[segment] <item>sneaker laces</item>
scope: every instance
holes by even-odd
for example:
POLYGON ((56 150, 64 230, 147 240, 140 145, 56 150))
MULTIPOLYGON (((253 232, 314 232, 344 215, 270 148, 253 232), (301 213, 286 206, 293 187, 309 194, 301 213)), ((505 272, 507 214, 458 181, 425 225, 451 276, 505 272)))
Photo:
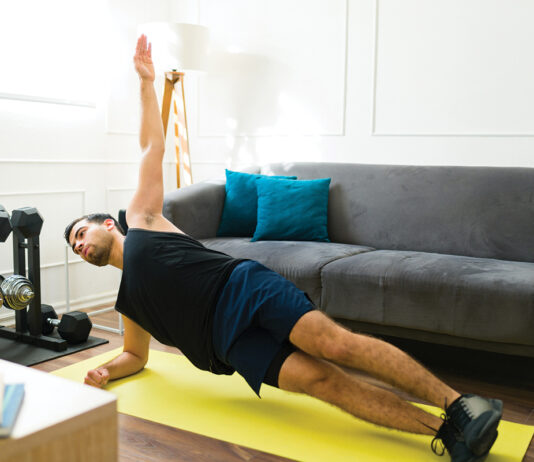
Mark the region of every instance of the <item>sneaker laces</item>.
MULTIPOLYGON (((450 432, 450 419, 445 412, 440 417, 443 422, 436 434, 431 443, 431 448, 434 453, 439 456, 444 456, 448 441, 444 440, 449 440, 450 432)), ((426 426, 430 429, 431 427, 426 426)))
POLYGON ((451 449, 455 441, 454 435, 451 432, 450 426, 452 422, 450 417, 446 411, 448 407, 447 402, 447 398, 445 398, 445 403, 444 407, 445 411, 440 416, 442 423, 440 427, 437 431, 428 425, 422 424, 433 430, 437 432, 431 443, 431 448, 434 453, 439 456, 444 456, 446 448, 450 445, 449 451, 451 449))

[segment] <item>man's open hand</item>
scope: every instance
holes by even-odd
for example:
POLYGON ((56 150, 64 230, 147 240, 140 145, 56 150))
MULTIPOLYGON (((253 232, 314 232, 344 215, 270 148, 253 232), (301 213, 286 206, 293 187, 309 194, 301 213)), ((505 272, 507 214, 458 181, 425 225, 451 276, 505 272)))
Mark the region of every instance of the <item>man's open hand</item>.
POLYGON ((151 43, 147 43, 147 38, 143 33, 138 39, 137 43, 136 52, 134 57, 134 61, 135 69, 138 74, 140 79, 149 81, 153 82, 155 78, 155 73, 151 53, 151 43))

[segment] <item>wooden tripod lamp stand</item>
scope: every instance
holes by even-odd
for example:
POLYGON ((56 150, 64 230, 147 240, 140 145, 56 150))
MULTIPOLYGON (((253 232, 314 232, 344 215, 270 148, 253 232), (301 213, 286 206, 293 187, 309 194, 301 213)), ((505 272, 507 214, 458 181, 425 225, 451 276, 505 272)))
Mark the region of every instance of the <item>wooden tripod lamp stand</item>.
POLYGON ((171 103, 173 101, 174 115, 174 129, 175 141, 177 189, 181 187, 181 174, 183 169, 184 186, 192 185, 192 177, 186 112, 184 86, 184 72, 165 72, 165 82, 162 106, 162 118, 165 136, 166 136, 171 103))
POLYGON ((172 102, 175 116, 174 128, 176 160, 177 188, 192 184, 192 172, 189 145, 184 87, 184 70, 193 71, 206 71, 207 53, 209 38, 209 31, 207 27, 193 24, 162 22, 153 22, 139 25, 138 32, 145 34, 153 45, 153 58, 157 72, 165 69, 165 82, 161 113, 165 136, 166 136, 172 102))

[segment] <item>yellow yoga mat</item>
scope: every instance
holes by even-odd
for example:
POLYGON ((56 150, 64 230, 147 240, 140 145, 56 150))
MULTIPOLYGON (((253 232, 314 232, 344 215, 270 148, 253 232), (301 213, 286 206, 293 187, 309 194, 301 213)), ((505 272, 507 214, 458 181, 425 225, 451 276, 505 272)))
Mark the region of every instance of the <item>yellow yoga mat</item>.
MULTIPOLYGON (((430 450, 431 437, 415 435, 381 428, 354 418, 338 409, 310 397, 291 393, 267 386, 262 387, 262 400, 258 398, 238 374, 231 376, 218 376, 196 369, 181 355, 151 350, 149 362, 143 371, 130 377, 108 383, 106 389, 117 395, 119 412, 300 461, 344 461, 375 462, 384 461, 407 462, 439 460, 430 450)), ((499 437, 486 462, 521 462, 534 433, 534 427, 502 421, 499 427, 499 437)), ((82 382, 87 370, 94 368, 119 354, 123 349, 117 349, 53 372, 54 375, 82 382)), ((421 406, 439 416, 441 410, 428 406, 421 406)))

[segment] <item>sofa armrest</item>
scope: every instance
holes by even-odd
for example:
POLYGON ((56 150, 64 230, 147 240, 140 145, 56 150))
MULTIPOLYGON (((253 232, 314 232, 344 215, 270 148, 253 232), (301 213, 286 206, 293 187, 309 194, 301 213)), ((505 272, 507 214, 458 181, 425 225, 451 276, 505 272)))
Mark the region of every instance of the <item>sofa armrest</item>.
POLYGON ((163 215, 185 233, 197 239, 215 237, 219 224, 224 204, 225 196, 225 184, 223 180, 219 181, 212 180, 194 184, 165 194, 163 208, 163 215))

